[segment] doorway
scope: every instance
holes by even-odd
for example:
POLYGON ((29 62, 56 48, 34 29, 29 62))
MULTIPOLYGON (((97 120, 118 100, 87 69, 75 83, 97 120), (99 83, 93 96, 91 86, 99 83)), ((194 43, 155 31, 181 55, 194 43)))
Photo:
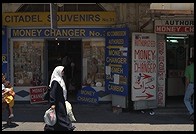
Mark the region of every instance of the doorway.
POLYGON ((185 91, 185 83, 184 72, 186 65, 188 57, 188 55, 189 39, 187 35, 182 35, 178 34, 180 35, 166 35, 166 63, 167 67, 166 86, 166 97, 167 97, 166 101, 166 105, 183 105, 184 107, 183 99, 185 91))
POLYGON ((77 93, 81 88, 82 72, 82 57, 81 59, 82 53, 81 55, 82 41, 80 40, 49 40, 47 41, 48 47, 48 83, 49 83, 52 72, 56 66, 61 65, 62 65, 62 60, 66 53, 72 60, 72 61, 74 64, 73 72, 70 79, 68 80, 72 81, 70 86, 70 83, 69 85, 69 89, 67 89, 68 93, 67 95, 68 99, 68 101, 73 102, 71 101, 76 101, 77 93))

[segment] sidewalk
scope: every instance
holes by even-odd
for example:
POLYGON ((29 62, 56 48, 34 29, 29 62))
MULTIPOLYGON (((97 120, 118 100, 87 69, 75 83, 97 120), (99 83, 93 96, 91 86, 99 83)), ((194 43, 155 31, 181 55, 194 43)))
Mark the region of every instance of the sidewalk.
MULTIPOLYGON (((92 105, 73 103, 72 106, 75 117, 77 121, 73 123, 76 127, 75 131, 91 131, 95 130, 100 131, 111 131, 112 129, 116 129, 112 131, 132 131, 136 130, 140 128, 140 130, 144 129, 151 129, 163 131, 165 130, 172 129, 187 131, 185 130, 192 131, 193 129, 193 125, 186 114, 186 112, 184 108, 174 109, 170 108, 170 109, 159 108, 154 110, 155 114, 151 115, 147 112, 142 114, 141 111, 134 111, 134 110, 117 114, 112 112, 111 103, 105 104, 92 105), (149 128, 143 127, 138 127, 142 125, 147 125, 149 128), (178 128, 172 127, 170 126, 178 126, 178 128), (131 127, 127 127, 131 125, 135 126, 130 128, 131 127), (151 125, 155 126, 152 128, 151 127, 151 125), (164 127, 168 127, 167 129, 164 127)), ((30 131, 43 131, 44 122, 43 121, 43 117, 44 113, 49 106, 46 104, 16 104, 14 108, 15 117, 14 118, 15 125, 11 128, 6 128, 1 131, 24 131, 23 129, 30 131)), ((6 123, 5 117, 6 113, 4 112, 2 115, 2 124, 6 123)))

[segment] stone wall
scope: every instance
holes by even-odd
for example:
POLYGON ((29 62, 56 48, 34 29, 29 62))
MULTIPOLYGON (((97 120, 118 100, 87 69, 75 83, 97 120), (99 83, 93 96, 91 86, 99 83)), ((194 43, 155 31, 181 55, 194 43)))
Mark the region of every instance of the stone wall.
POLYGON ((117 16, 117 21, 115 26, 118 27, 128 26, 131 32, 153 32, 153 21, 149 20, 151 19, 151 15, 149 12, 150 7, 150 3, 99 3, 108 11, 115 11, 117 16), (143 27, 143 29, 140 28, 143 27))

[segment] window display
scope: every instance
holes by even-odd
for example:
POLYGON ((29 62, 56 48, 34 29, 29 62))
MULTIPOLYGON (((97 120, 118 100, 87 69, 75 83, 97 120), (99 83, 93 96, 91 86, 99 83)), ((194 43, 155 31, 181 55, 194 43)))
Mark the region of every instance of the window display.
POLYGON ((105 52, 104 46, 105 48, 105 44, 104 40, 98 40, 92 41, 93 40, 89 41, 83 41, 83 86, 84 86, 103 87, 105 85, 104 80, 105 82, 104 77, 105 77, 104 75, 105 55, 104 56, 105 52))
POLYGON ((43 71, 43 67, 42 63, 43 59, 43 46, 44 42, 42 41, 13 41, 13 58, 14 76, 14 86, 38 86, 43 85, 43 75, 42 77, 43 71))

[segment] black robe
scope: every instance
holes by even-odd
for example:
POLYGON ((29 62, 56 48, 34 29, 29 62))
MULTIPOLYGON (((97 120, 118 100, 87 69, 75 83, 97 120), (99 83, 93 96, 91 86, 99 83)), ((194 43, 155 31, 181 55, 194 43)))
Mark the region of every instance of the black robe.
POLYGON ((56 124, 54 126, 50 126, 46 125, 45 126, 44 130, 47 131, 73 131, 74 127, 73 125, 72 127, 72 123, 69 118, 67 114, 66 108, 65 101, 63 94, 63 90, 59 83, 58 82, 54 80, 51 85, 50 98, 50 106, 53 105, 55 105, 55 108, 57 120, 56 124))

